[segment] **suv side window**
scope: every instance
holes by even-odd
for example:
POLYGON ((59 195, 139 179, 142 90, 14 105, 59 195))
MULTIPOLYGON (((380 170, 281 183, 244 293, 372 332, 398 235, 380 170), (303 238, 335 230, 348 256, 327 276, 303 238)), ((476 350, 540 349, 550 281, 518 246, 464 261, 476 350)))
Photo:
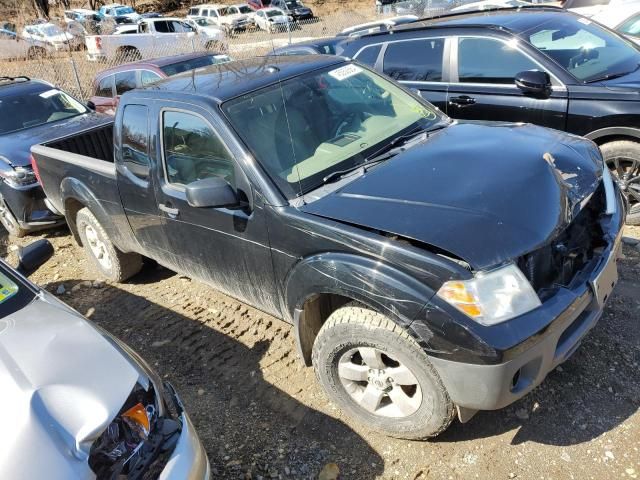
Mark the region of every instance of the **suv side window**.
POLYGON ((445 40, 440 38, 392 42, 388 44, 385 52, 383 64, 383 72, 393 78, 400 81, 429 81, 433 82, 442 81, 442 73, 444 46, 445 40))
POLYGON ((115 74, 115 79, 116 95, 121 95, 128 91, 136 88, 136 71, 132 70, 115 74))
POLYGON ((459 82, 466 83, 513 84, 515 77, 519 72, 539 69, 539 66, 520 51, 499 40, 487 38, 460 38, 458 48, 458 70, 459 82))
POLYGON ((100 80, 96 89, 95 96, 99 97, 112 98, 113 96, 113 85, 114 75, 108 75, 100 80))
POLYGON ((358 55, 355 57, 359 62, 369 66, 374 67, 378 57, 380 51, 382 47, 382 44, 379 45, 369 46, 360 51, 358 55))
POLYGON ((166 181, 172 185, 180 187, 201 179, 217 176, 222 177, 234 187, 234 161, 231 155, 221 140, 213 130, 209 123, 200 116, 184 112, 168 110, 162 113, 163 137, 163 155, 166 181))
POLYGON ((140 105, 128 104, 124 110, 122 120, 122 163, 131 173, 142 180, 147 180, 149 177, 150 163, 148 149, 148 140, 149 136, 148 127, 148 107, 140 105))

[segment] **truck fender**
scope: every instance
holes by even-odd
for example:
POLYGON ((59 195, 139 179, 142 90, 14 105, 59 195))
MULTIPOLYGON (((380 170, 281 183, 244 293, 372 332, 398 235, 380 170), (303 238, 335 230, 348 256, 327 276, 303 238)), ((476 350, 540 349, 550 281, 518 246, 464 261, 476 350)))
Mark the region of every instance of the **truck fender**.
POLYGON ((322 325, 332 311, 349 301, 356 300, 388 316, 406 329, 412 322, 435 293, 432 289, 403 272, 376 259, 351 254, 335 252, 318 254, 304 259, 295 265, 285 280, 285 292, 286 312, 293 324, 299 353, 306 365, 310 365, 313 342, 322 325))
POLYGON ((113 238, 114 232, 113 225, 109 216, 100 203, 88 187, 78 179, 67 177, 62 182, 60 188, 61 198, 63 199, 64 213, 68 224, 78 244, 81 244, 76 225, 75 218, 78 211, 82 208, 87 207, 94 215, 108 234, 110 238, 113 238))
POLYGON ((640 129, 635 128, 631 127, 608 127, 606 128, 600 129, 587 134, 584 137, 595 142, 599 144, 598 140, 607 137, 630 137, 640 142, 640 129))

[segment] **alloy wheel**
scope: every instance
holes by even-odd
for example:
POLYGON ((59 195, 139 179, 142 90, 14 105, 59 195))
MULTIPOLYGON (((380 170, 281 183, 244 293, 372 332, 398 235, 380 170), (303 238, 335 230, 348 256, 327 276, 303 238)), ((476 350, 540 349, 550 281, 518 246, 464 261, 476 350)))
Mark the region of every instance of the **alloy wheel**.
POLYGON ((629 207, 632 212, 637 211, 640 207, 640 160, 621 156, 617 156, 607 160, 607 164, 611 171, 613 179, 616 181, 628 202, 629 207))
POLYGON ((94 228, 90 225, 86 225, 85 230, 85 236, 86 238, 92 253, 102 267, 106 270, 110 270, 112 266, 112 262, 105 243, 100 238, 94 228))
POLYGON ((410 416, 418 410, 422 403, 422 391, 416 377, 409 368, 386 353, 376 348, 363 346, 351 349, 341 356, 338 363, 338 375, 345 390, 358 405, 374 415, 385 417, 401 418, 410 416))

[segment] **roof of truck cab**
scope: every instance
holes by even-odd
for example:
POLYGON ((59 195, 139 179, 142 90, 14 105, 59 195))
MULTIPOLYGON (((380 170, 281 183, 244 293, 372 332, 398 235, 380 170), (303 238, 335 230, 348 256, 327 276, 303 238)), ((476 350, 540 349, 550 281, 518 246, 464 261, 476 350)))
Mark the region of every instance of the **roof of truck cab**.
POLYGON ((344 62, 345 58, 329 55, 293 55, 289 56, 275 56, 257 57, 214 65, 194 70, 173 76, 148 86, 146 90, 174 91, 184 93, 197 94, 213 98, 220 103, 272 84, 278 81, 297 76, 307 72, 344 62))

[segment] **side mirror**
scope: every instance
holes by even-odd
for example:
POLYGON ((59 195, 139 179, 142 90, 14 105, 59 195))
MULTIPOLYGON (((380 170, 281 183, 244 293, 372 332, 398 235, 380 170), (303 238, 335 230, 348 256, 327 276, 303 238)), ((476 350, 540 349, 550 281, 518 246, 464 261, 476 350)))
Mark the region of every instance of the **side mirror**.
POLYGON ((188 204, 193 207, 212 207, 216 208, 223 207, 233 207, 239 204, 238 198, 231 186, 226 180, 218 176, 212 177, 196 181, 191 183, 186 186, 186 196, 188 204))
POLYGON ((86 105, 90 110, 94 111, 96 110, 96 106, 93 101, 88 101, 86 105))
POLYGON ((515 78, 515 84, 523 93, 541 96, 549 96, 552 87, 550 75, 546 72, 534 70, 529 71, 524 71, 517 74, 515 78))
POLYGON ((18 256, 19 262, 16 270, 23 275, 28 276, 35 272, 38 268, 48 261, 53 256, 54 250, 52 245, 47 239, 40 239, 18 250, 18 256))

